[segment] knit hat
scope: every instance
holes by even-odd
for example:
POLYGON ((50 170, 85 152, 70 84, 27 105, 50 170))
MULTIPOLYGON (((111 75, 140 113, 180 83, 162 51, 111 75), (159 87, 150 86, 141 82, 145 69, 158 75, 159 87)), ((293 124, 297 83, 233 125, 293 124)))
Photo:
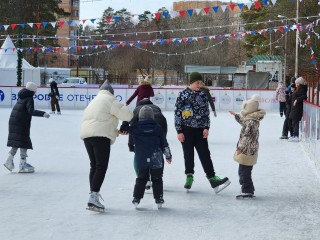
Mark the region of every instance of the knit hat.
POLYGON ((114 91, 111 85, 108 81, 109 80, 105 80, 105 82, 100 86, 100 90, 106 90, 110 92, 112 94, 114 94, 114 91))
POLYGON ((53 82, 53 78, 50 78, 48 82, 51 83, 53 82))
POLYGON ((255 94, 248 100, 243 102, 241 113, 244 117, 245 116, 251 113, 258 111, 259 107, 259 96, 255 94))
POLYGON ((300 77, 295 80, 295 84, 299 83, 299 84, 303 85, 305 81, 304 80, 302 77, 300 77))
POLYGON ((36 92, 37 88, 37 85, 35 83, 31 82, 27 82, 26 86, 26 90, 27 89, 31 91, 36 92))
POLYGON ((142 107, 139 112, 139 120, 152 119, 154 119, 154 116, 153 109, 149 106, 146 105, 142 107))
POLYGON ((201 82, 202 80, 202 75, 198 72, 192 72, 189 77, 190 84, 191 84, 195 82, 200 80, 201 82))
POLYGON ((295 83, 293 83, 289 86, 291 86, 291 88, 296 88, 296 87, 295 83))

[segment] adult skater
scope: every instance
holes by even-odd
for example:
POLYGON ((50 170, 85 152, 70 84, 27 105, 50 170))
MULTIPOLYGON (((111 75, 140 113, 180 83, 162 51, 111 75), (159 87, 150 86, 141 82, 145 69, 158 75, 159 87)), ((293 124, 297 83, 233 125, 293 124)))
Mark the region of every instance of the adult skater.
POLYGON ((151 87, 151 83, 149 80, 149 76, 146 76, 144 80, 139 81, 139 85, 135 91, 129 99, 127 100, 126 105, 129 105, 136 96, 137 96, 137 100, 136 104, 138 104, 142 99, 147 98, 149 99, 154 96, 154 92, 152 86, 151 87))
POLYGON ((242 127, 240 134, 240 136, 234 156, 234 160, 238 162, 239 164, 238 172, 239 176, 239 182, 241 186, 241 194, 236 196, 237 199, 246 198, 253 198, 255 189, 253 184, 252 177, 252 170, 257 161, 259 145, 258 138, 259 140, 259 130, 260 122, 266 114, 264 110, 259 109, 259 95, 254 95, 248 100, 243 102, 241 114, 237 114, 230 110, 229 113, 235 116, 235 119, 242 127))
POLYGON ((287 89, 284 83, 282 82, 283 81, 279 82, 278 86, 275 92, 276 92, 276 96, 275 97, 276 99, 279 103, 279 107, 280 117, 283 117, 281 116, 286 115, 286 93, 285 93, 287 89))
POLYGON ((33 98, 35 94, 37 89, 37 85, 32 82, 28 82, 25 88, 21 89, 18 93, 18 99, 12 110, 9 120, 9 132, 7 144, 8 147, 11 147, 7 160, 4 166, 11 172, 14 168, 14 164, 13 159, 19 147, 20 149, 20 156, 19 173, 30 173, 34 172, 34 168, 31 164, 27 163, 27 150, 33 148, 30 136, 30 132, 32 116, 49 118, 50 116, 48 113, 34 109, 34 100, 33 98))
POLYGON ((186 181, 184 186, 186 189, 190 189, 193 182, 194 168, 194 148, 197 150, 201 163, 207 178, 214 189, 216 193, 227 187, 230 183, 227 177, 221 179, 215 173, 209 150, 207 137, 208 139, 210 124, 208 98, 204 92, 199 90, 202 85, 202 78, 201 74, 197 72, 190 73, 190 85, 180 93, 176 100, 175 109, 175 127, 178 134, 178 140, 181 142, 184 154, 186 181))
POLYGON ((117 127, 118 125, 119 119, 123 121, 129 121, 132 119, 133 115, 132 111, 126 106, 117 101, 116 97, 114 95, 114 90, 107 80, 102 85, 97 95, 89 104, 84 111, 83 121, 81 127, 80 136, 83 140, 90 160, 90 172, 89 176, 90 190, 90 195, 88 203, 88 210, 104 212, 105 207, 100 203, 99 198, 101 199, 100 190, 104 180, 108 165, 110 153, 110 145, 114 143, 118 133, 117 127))

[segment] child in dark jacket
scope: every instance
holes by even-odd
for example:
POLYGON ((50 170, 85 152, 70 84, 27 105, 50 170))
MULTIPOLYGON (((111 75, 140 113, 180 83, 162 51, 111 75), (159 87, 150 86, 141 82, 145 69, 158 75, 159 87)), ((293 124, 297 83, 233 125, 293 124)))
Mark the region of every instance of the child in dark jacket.
POLYGON ((129 132, 133 137, 135 153, 136 163, 138 171, 138 175, 136 179, 136 183, 134 189, 132 204, 138 205, 143 197, 150 172, 154 198, 156 203, 161 206, 164 202, 163 197, 163 183, 162 179, 163 171, 163 159, 162 154, 166 156, 166 161, 170 164, 172 160, 172 156, 167 141, 159 124, 154 121, 154 114, 152 108, 149 106, 143 106, 139 112, 139 121, 129 127, 129 132))
POLYGON ((28 149, 33 149, 32 144, 30 137, 31 120, 33 116, 49 118, 50 116, 48 113, 34 109, 34 101, 33 97, 37 89, 36 83, 31 82, 26 83, 26 88, 21 89, 18 94, 18 100, 12 110, 9 121, 9 132, 7 146, 11 148, 9 155, 6 162, 4 165, 10 172, 14 169, 14 165, 13 161, 14 157, 17 152, 18 148, 20 148, 20 158, 19 173, 30 173, 34 172, 34 167, 27 163, 26 157, 28 157, 27 152, 28 149))

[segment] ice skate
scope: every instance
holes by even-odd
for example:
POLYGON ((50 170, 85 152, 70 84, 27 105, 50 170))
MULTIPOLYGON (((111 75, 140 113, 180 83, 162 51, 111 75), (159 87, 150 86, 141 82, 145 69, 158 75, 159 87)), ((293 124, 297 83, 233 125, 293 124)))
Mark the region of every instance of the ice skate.
POLYGON ((288 140, 288 142, 299 142, 299 137, 290 137, 288 140))
POLYGON ((161 209, 162 207, 162 203, 163 205, 164 201, 162 197, 160 197, 160 198, 155 200, 155 202, 157 205, 158 209, 161 209))
POLYGON ((57 112, 57 115, 61 115, 61 112, 57 112))
POLYGON ((137 209, 138 204, 139 206, 140 200, 139 198, 134 198, 132 201, 132 202, 137 209))
POLYGON ((4 163, 4 166, 10 171, 12 171, 14 168, 13 158, 14 158, 10 153, 7 159, 6 163, 4 163))
POLYGON ((33 166, 28 163, 24 161, 25 162, 21 162, 19 166, 19 173, 33 173, 35 171, 33 166))
POLYGON ((193 179, 193 175, 191 174, 187 174, 186 182, 184 186, 185 189, 187 189, 187 193, 191 188, 194 180, 193 179))
POLYGON ((55 114, 55 111, 51 111, 50 114, 55 114))
POLYGON ((253 193, 243 193, 241 192, 240 194, 236 196, 236 199, 240 199, 238 200, 243 199, 254 199, 255 197, 253 193))
POLYGON ((85 208, 88 210, 98 212, 104 212, 105 210, 105 206, 100 203, 99 199, 101 199, 103 200, 101 196, 98 192, 91 192, 90 195, 88 203, 88 208, 85 208))
POLYGON ((214 188, 215 193, 218 193, 224 189, 228 186, 229 186, 231 182, 230 182, 228 178, 226 177, 222 179, 220 177, 216 176, 212 177, 208 179, 212 187, 213 188, 214 188))

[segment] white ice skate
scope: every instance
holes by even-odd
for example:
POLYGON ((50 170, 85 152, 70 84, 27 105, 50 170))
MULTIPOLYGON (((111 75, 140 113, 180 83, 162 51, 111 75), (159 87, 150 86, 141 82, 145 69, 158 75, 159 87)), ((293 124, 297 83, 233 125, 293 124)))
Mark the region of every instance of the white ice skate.
POLYGON ((10 153, 5 164, 3 165, 10 171, 12 171, 14 168, 13 157, 10 153))
POLYGON ((20 163, 19 168, 19 173, 33 173, 34 171, 34 167, 26 162, 22 163, 20 163))
POLYGON ((100 203, 99 199, 103 199, 99 193, 97 192, 91 192, 90 195, 88 202, 88 208, 85 208, 88 210, 98 212, 104 212, 105 210, 105 206, 100 203))

